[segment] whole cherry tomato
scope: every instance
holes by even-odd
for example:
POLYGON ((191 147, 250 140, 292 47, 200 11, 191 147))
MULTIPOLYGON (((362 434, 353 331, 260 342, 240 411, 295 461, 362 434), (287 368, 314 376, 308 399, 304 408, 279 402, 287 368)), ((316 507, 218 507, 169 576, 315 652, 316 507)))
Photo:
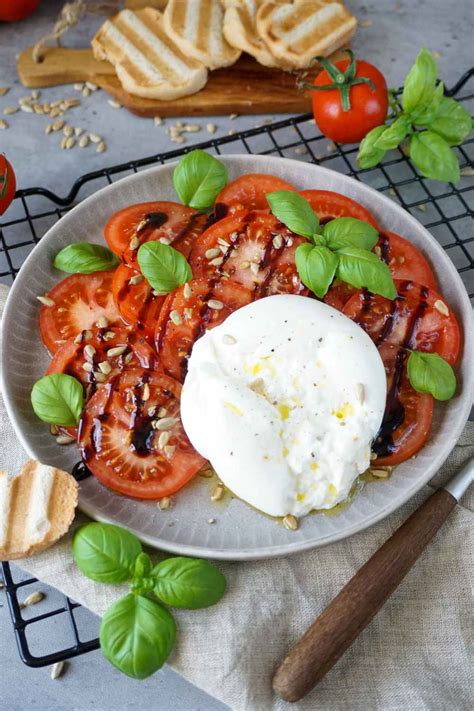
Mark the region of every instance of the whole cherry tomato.
POLYGON ((35 11, 39 4, 40 0, 0 0, 0 21, 14 21, 21 20, 27 17, 35 11))
POLYGON ((0 215, 2 215, 8 208, 14 197, 16 189, 16 181, 14 172, 12 166, 3 154, 0 154, 0 215))
POLYGON ((352 52, 347 50, 351 58, 333 64, 326 59, 317 57, 324 70, 314 79, 312 100, 313 114, 318 127, 325 136, 339 143, 356 143, 361 141, 370 130, 384 122, 388 107, 388 94, 385 79, 379 70, 367 62, 360 60, 356 61, 352 52))

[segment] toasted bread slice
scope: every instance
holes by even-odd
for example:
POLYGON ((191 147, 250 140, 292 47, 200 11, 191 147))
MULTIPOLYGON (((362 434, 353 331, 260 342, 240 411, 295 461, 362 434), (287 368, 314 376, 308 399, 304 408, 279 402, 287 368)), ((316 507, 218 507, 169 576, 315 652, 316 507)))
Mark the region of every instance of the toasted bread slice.
POLYGON ((74 518, 78 494, 78 484, 72 476, 61 470, 41 464, 34 460, 29 460, 15 477, 9 477, 5 471, 0 471, 0 560, 13 560, 32 555, 52 545, 67 532, 74 518))
POLYGON ((207 71, 204 65, 189 56, 185 56, 165 32, 160 11, 150 8, 146 8, 139 11, 123 10, 103 24, 92 41, 94 55, 100 60, 106 59, 114 65, 118 77, 125 90, 132 94, 147 98, 166 100, 179 98, 199 91, 207 82, 207 71))
POLYGON ((296 0, 290 4, 282 4, 271 0, 262 4, 257 13, 256 24, 258 32, 271 52, 278 60, 286 62, 296 68, 305 68, 311 66, 318 55, 327 56, 346 44, 354 33, 357 22, 354 16, 339 2, 331 2, 327 0, 296 0))
MULTIPOLYGON (((263 66, 286 68, 287 64, 273 56, 262 39, 258 36, 256 24, 256 15, 259 8, 267 0, 223 0, 225 9, 223 30, 225 38, 230 45, 253 56, 263 66)), ((284 3, 285 0, 278 0, 284 3)))
POLYGON ((169 0, 163 16, 164 27, 169 37, 180 47, 183 52, 201 62, 210 69, 216 69, 234 64, 239 57, 241 52, 226 41, 223 32, 224 9, 220 0, 169 0))

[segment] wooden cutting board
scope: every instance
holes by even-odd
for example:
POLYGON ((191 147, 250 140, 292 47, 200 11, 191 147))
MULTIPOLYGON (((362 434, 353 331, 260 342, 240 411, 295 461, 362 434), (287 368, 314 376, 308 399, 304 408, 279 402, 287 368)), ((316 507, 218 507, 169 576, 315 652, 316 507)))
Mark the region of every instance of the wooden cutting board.
MULTIPOLYGON (((123 89, 110 62, 95 60, 91 49, 58 48, 47 48, 43 61, 38 63, 33 60, 31 48, 20 54, 17 65, 20 80, 26 87, 37 88, 86 81, 94 82, 109 93, 134 114, 147 117, 157 116, 216 115, 232 114, 299 113, 309 111, 311 104, 310 92, 297 88, 301 74, 285 72, 261 66, 251 56, 243 55, 235 65, 211 72, 206 86, 196 94, 171 101, 160 101, 133 96, 123 89)), ((335 62, 342 57, 340 49, 330 58, 335 62)), ((309 80, 317 74, 316 68, 304 79, 309 80)))

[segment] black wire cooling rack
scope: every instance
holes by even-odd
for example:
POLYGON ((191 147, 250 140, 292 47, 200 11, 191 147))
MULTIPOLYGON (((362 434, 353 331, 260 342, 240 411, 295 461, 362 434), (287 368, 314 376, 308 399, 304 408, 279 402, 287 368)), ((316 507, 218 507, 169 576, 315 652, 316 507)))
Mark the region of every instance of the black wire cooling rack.
MULTIPOLYGON (((455 149, 460 162, 462 178, 457 186, 420 177, 400 148, 390 152, 378 167, 361 171, 356 164, 357 147, 336 145, 316 132, 310 113, 263 125, 259 127, 192 146, 218 154, 261 154, 297 158, 310 163, 316 163, 351 176, 385 193, 418 219, 437 239, 448 254, 460 273, 470 297, 474 298, 474 239, 472 217, 474 202, 474 137, 455 149)), ((23 608, 20 603, 39 584, 35 578, 22 578, 20 571, 13 573, 8 563, 2 563, 4 586, 21 659, 28 665, 37 667, 51 664, 97 649, 99 645, 97 637, 98 621, 94 615, 52 588, 41 605, 23 608), (65 645, 59 643, 69 635, 70 642, 65 645)), ((49 228, 75 204, 105 185, 151 165, 168 163, 182 156, 190 147, 151 156, 86 174, 77 179, 66 196, 59 196, 44 188, 30 188, 18 191, 13 205, 9 208, 6 222, 0 223, 0 281, 11 284, 26 257, 49 228)), ((463 102, 470 113, 474 113, 473 68, 464 74, 447 94, 463 102)))

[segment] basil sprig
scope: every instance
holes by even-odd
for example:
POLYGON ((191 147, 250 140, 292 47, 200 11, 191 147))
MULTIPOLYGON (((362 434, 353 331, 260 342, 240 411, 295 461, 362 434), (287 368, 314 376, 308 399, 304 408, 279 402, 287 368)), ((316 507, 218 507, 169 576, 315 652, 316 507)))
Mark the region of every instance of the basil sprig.
POLYGON ((192 279, 192 273, 191 268, 185 257, 173 247, 154 241, 142 244, 137 252, 138 263, 142 273, 153 288, 161 293, 168 293, 183 284, 192 279))
POLYGON ((108 248, 100 245, 89 243, 75 243, 67 246, 60 250, 54 259, 53 263, 56 268, 60 270, 71 274, 76 273, 88 274, 100 271, 108 271, 116 268, 120 262, 117 256, 112 253, 108 248))
POLYGON ((196 149, 188 153, 180 160, 173 173, 173 182, 176 192, 183 203, 193 208, 204 211, 212 207, 218 194, 227 183, 227 170, 224 164, 211 155, 199 149, 196 149))
POLYGON ((74 559, 83 574, 95 581, 106 583, 120 583, 131 581, 131 591, 111 606, 103 616, 99 634, 102 651, 107 660, 122 672, 134 678, 143 679, 154 673, 165 663, 173 648, 176 634, 176 626, 173 616, 158 600, 172 607, 194 609, 203 608, 217 603, 223 596, 226 586, 225 577, 216 567, 206 561, 181 557, 169 558, 155 565, 142 549, 141 543, 135 535, 125 529, 113 525, 93 522, 78 528, 73 536, 72 549, 74 559))
POLYGON ((82 385, 75 377, 65 374, 59 373, 44 376, 35 383, 31 392, 31 401, 33 409, 38 418, 47 423, 63 426, 74 426, 78 424, 84 404, 84 394, 82 385))
POLYGON ((430 393, 436 400, 445 401, 450 399, 454 396, 456 389, 456 378, 453 370, 449 363, 436 353, 427 353, 414 351, 409 354, 407 365, 407 371, 410 382, 414 389, 422 393, 430 393))
POLYGON ((402 112, 395 105, 392 123, 376 127, 366 135, 360 145, 357 159, 361 168, 368 169, 377 165, 383 158, 386 151, 395 148, 408 138, 408 153, 412 162, 422 175, 428 178, 455 183, 460 179, 459 163, 452 146, 461 145, 472 131, 473 123, 470 115, 460 103, 443 95, 444 89, 442 82, 437 83, 438 69, 433 55, 426 49, 421 49, 405 80, 402 97, 402 112))
POLYGON ((317 217, 307 200, 300 195, 289 191, 277 191, 266 195, 273 214, 295 233, 308 238, 310 242, 298 246, 295 255, 296 266, 302 283, 310 289, 320 298, 324 297, 335 277, 358 288, 365 287, 370 291, 392 299, 396 297, 396 289, 388 267, 377 255, 371 252, 378 240, 378 232, 371 224, 351 217, 336 218, 321 226, 317 217))

